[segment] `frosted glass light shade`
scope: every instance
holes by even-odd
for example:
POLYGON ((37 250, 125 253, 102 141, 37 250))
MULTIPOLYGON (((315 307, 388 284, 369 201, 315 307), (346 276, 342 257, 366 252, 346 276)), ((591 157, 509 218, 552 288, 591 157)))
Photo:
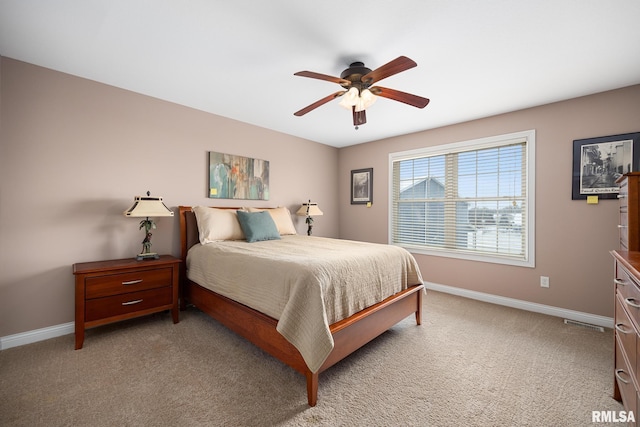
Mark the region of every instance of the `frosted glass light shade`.
POLYGON ((340 105, 345 108, 351 110, 353 106, 357 104, 359 97, 359 93, 357 87, 351 87, 343 96, 342 94, 342 99, 339 104, 340 105))
POLYGON ((364 110, 368 108, 375 103, 375 102, 377 98, 369 89, 364 89, 360 94, 359 103, 356 107, 356 111, 360 111, 364 110))

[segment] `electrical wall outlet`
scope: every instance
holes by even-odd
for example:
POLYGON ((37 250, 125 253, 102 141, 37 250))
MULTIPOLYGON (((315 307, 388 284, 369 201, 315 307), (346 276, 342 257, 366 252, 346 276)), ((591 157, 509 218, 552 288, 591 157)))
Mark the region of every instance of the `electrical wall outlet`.
POLYGON ((550 284, 549 277, 545 276, 540 276, 540 286, 544 288, 549 288, 550 284))

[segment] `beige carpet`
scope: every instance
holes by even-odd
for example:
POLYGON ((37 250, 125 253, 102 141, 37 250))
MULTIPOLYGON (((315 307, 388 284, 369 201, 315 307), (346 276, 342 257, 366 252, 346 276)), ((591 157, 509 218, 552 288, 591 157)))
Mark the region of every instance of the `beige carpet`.
POLYGON ((425 313, 422 327, 411 317, 320 376, 318 405, 312 409, 306 405, 305 379, 193 308, 181 313, 181 323, 173 325, 167 313, 88 330, 84 349, 75 352, 73 334, 0 352, 0 426, 434 426, 590 426, 592 411, 622 410, 621 405, 612 399, 613 338, 610 329, 604 333, 580 327, 564 325, 561 319, 488 304, 430 291, 425 299, 425 313))

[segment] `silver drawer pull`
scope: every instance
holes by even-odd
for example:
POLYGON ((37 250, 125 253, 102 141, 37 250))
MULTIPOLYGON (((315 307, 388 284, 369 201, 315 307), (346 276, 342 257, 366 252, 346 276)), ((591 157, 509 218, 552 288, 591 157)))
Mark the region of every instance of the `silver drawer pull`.
POLYGON ((626 298, 625 301, 627 304, 631 306, 636 308, 640 308, 640 305, 635 302, 637 301, 633 298, 626 298))
POLYGON ((619 199, 623 199, 627 197, 627 195, 625 194, 618 194, 617 197, 619 199))
POLYGON ((625 286, 627 285, 627 282, 624 281, 619 279, 614 279, 614 282, 616 285, 625 286))
POLYGON ((127 302, 123 302, 122 305, 125 306, 137 304, 142 302, 144 300, 142 299, 138 299, 140 300, 135 300, 127 302))
POLYGON ((635 332, 631 329, 624 329, 623 326, 627 326, 621 323, 617 323, 616 325, 615 323, 615 329, 621 333, 624 334, 629 334, 633 332, 635 332))
POLYGON ((134 280, 122 282, 122 285, 132 285, 137 284, 143 282, 142 278, 137 280, 134 280))
POLYGON ((623 369, 617 369, 615 372, 615 376, 616 376, 618 380, 625 384, 629 384, 629 381, 624 379, 620 376, 621 373, 627 374, 623 369))
POLYGON ((617 227, 620 229, 624 228, 628 228, 628 226, 626 225, 618 225, 617 227))

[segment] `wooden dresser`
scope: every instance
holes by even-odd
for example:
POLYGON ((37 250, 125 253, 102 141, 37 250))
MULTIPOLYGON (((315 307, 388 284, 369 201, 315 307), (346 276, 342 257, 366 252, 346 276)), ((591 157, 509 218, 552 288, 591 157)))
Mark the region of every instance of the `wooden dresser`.
POLYGON ((97 326, 167 310, 171 310, 174 324, 179 322, 178 296, 180 259, 164 254, 159 259, 138 261, 134 258, 80 263, 74 264, 73 269, 75 277, 75 349, 82 349, 86 328, 97 326))
POLYGON ((640 251, 640 172, 633 172, 621 176, 616 182, 620 188, 618 196, 620 213, 619 223, 620 249, 624 251, 640 251))
POLYGON ((612 251, 615 262, 614 277, 615 299, 615 325, 614 332, 615 340, 614 361, 614 398, 622 402, 626 411, 633 411, 634 415, 638 416, 637 410, 640 406, 640 308, 640 252, 612 251))

